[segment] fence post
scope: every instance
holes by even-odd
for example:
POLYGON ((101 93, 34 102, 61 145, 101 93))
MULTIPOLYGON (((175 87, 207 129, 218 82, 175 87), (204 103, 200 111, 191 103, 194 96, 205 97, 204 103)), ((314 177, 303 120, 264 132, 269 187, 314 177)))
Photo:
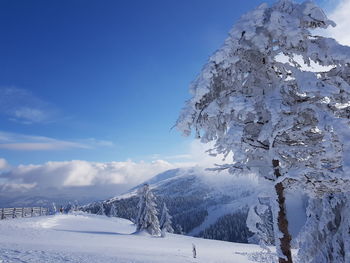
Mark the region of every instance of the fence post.
POLYGON ((34 214, 33 208, 31 208, 31 217, 33 217, 33 212, 34 214))
POLYGON ((4 218, 4 208, 2 208, 1 212, 2 210, 1 219, 2 221, 4 218))
POLYGON ((13 208, 13 211, 12 218, 15 218, 16 216, 16 208, 13 208))

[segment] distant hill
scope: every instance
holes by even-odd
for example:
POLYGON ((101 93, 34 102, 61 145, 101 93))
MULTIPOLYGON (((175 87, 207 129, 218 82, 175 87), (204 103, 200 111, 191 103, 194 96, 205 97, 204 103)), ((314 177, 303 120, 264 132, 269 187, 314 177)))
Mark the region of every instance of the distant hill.
MULTIPOLYGON (((207 172, 199 168, 189 168, 187 169, 179 169, 169 170, 156 176, 145 182, 149 184, 151 188, 157 197, 157 202, 159 209, 165 201, 173 220, 173 226, 176 233, 183 233, 188 235, 229 241, 247 243, 248 237, 252 235, 246 227, 246 219, 249 207, 256 202, 257 189, 258 185, 255 181, 249 178, 236 178, 231 175, 226 175, 207 172)), ((137 190, 142 185, 133 188, 125 194, 103 201, 107 215, 112 203, 114 203, 120 217, 135 220, 137 213, 137 205, 138 201, 137 190)), ((86 205, 83 209, 92 213, 96 213, 99 209, 99 202, 86 205)))

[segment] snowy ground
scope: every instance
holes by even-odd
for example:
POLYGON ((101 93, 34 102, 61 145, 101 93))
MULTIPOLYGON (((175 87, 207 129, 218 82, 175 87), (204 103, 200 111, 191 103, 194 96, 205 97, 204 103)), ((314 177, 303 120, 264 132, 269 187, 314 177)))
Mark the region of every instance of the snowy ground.
POLYGON ((77 215, 60 215, 21 219, 4 220, 0 221, 0 263, 11 262, 83 262, 146 263, 181 263, 190 262, 221 263, 230 262, 240 263, 263 262, 274 262, 270 255, 260 253, 261 249, 255 245, 240 244, 220 241, 208 240, 186 236, 169 234, 164 238, 152 237, 146 234, 133 234, 135 227, 130 221, 118 218, 109 218, 102 216, 81 214, 77 215), (196 244, 197 252, 197 259, 192 258, 192 244, 196 244))

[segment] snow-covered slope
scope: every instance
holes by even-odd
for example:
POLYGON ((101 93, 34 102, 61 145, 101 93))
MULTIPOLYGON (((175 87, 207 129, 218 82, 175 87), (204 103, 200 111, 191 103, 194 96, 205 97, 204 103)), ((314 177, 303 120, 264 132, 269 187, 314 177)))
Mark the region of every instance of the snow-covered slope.
MULTIPOLYGON (((157 197, 158 203, 158 207, 162 207, 162 203, 165 202, 173 218, 173 225, 176 232, 179 233, 183 232, 190 235, 239 242, 247 242, 247 238, 250 234, 245 224, 248 208, 256 202, 256 198, 258 185, 254 178, 239 178, 226 174, 220 174, 209 172, 199 168, 190 168, 170 170, 162 173, 147 181, 157 197), (236 229, 231 232, 227 231, 224 236, 220 234, 224 228, 229 229, 221 219, 225 216, 229 218, 229 223, 241 227, 236 229), (205 231, 211 228, 210 233, 205 231)), ((116 206, 119 216, 130 219, 135 219, 137 212, 137 208, 138 199, 136 196, 138 187, 134 187, 127 193, 105 201, 104 204, 107 213, 113 202, 116 206)), ((95 214, 99 208, 99 203, 87 205, 84 209, 95 214)))
MULTIPOLYGON (((240 244, 220 241, 208 240, 173 234, 168 234, 165 238, 157 237, 152 237, 147 234, 134 234, 135 226, 129 221, 124 219, 84 214, 60 215, 31 218, 7 220, 0 221, 0 263, 19 262, 47 263, 52 262, 72 262, 81 263, 85 262, 144 263, 170 263, 201 262, 205 263, 218 262, 223 263, 228 262, 251 263, 253 259, 259 260, 267 255, 260 253, 261 249, 255 245, 240 244), (192 244, 195 244, 197 252, 197 259, 192 258, 192 244)), ((268 255, 268 260, 263 262, 273 262, 272 255, 268 255)))

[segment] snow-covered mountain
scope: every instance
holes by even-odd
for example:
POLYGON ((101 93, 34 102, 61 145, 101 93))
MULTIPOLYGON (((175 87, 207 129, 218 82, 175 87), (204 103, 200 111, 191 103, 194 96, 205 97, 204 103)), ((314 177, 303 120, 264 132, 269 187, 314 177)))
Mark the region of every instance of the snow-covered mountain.
MULTIPOLYGON (((209 172, 199 168, 190 168, 188 169, 179 169, 169 170, 156 176, 145 182, 149 184, 157 198, 158 208, 162 207, 163 202, 165 202, 173 219, 173 227, 177 233, 183 233, 194 236, 238 242, 247 242, 247 238, 251 235, 246 226, 246 219, 249 207, 257 201, 258 185, 254 177, 248 178, 238 178, 228 174, 209 172)), ((125 194, 106 200, 103 202, 107 215, 113 202, 118 212, 118 216, 133 220, 136 218, 138 201, 137 192, 138 186, 133 188, 125 194)), ((96 213, 99 208, 99 203, 93 203, 84 207, 84 210, 96 213)))

